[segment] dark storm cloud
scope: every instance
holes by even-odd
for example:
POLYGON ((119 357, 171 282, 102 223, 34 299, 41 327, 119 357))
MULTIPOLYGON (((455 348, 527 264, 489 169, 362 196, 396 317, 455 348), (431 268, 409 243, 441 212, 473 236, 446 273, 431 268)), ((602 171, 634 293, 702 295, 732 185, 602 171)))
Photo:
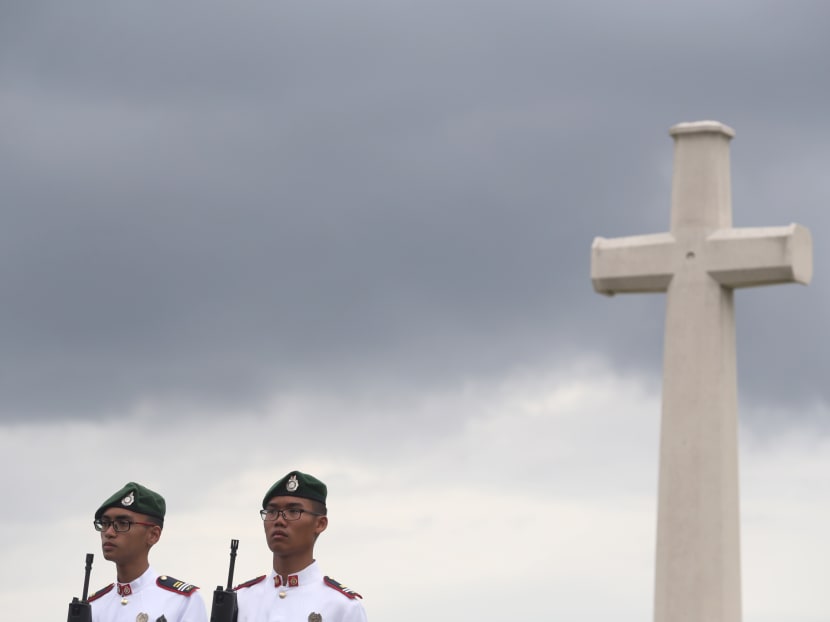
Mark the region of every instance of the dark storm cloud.
POLYGON ((828 47, 820 28, 828 9, 817 3, 678 7, 620 4, 466 3, 205 4, 86 5, 57 3, 5 10, 0 78, 3 113, 0 260, 4 301, 0 317, 0 410, 5 416, 107 413, 149 398, 221 405, 256 402, 285 386, 422 385, 562 359, 584 350, 604 351, 621 365, 660 370, 663 303, 661 296, 602 298, 591 292, 588 261, 591 239, 662 231, 668 227, 672 145, 666 131, 675 122, 714 117, 738 129, 732 155, 736 226, 804 223, 816 238, 816 278, 812 286, 738 294, 742 390, 758 400, 826 399, 816 339, 827 297, 822 244, 828 188, 817 161, 827 162, 825 106, 828 47))

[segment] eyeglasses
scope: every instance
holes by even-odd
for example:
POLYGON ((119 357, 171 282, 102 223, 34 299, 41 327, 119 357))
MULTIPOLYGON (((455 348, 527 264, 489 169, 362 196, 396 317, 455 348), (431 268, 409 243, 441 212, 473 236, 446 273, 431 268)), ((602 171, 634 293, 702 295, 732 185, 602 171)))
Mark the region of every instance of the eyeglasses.
POLYGON ((148 526, 157 526, 153 523, 134 521, 119 518, 114 520, 106 519, 95 520, 93 523, 95 530, 103 533, 111 527, 117 533, 128 532, 133 524, 148 526))
POLYGON ((264 509, 259 512, 263 521, 275 521, 281 514, 285 521, 295 521, 301 518, 302 514, 306 513, 313 516, 323 516, 323 514, 316 513, 311 511, 300 508, 276 509, 271 508, 267 509, 264 509))

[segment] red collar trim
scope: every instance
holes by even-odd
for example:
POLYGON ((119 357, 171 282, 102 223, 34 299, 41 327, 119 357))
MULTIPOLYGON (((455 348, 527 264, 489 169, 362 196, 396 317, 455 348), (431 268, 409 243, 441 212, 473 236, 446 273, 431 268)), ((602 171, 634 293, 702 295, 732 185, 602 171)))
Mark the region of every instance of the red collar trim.
POLYGON ((288 575, 287 580, 284 584, 282 578, 279 574, 276 574, 274 578, 274 587, 276 588, 285 585, 288 587, 295 587, 299 586, 299 575, 288 575))

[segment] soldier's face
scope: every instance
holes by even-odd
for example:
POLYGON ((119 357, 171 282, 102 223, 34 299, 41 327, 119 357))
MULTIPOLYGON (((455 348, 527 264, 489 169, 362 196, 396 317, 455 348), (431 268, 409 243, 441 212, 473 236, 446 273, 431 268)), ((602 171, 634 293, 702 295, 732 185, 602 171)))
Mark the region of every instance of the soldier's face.
POLYGON ((263 522, 266 539, 269 548, 273 553, 283 556, 306 553, 312 551, 316 537, 327 528, 327 516, 315 516, 311 500, 288 496, 276 496, 269 500, 265 509, 283 510, 294 509, 304 510, 298 520, 288 520, 281 514, 273 521, 267 520, 263 522))
POLYGON ((148 522, 148 517, 129 510, 114 508, 110 508, 103 513, 100 519, 106 523, 117 521, 130 521, 129 531, 116 531, 113 525, 101 532, 102 551, 104 558, 117 564, 125 564, 147 555, 151 546, 157 542, 161 531, 160 527, 141 524, 148 522))

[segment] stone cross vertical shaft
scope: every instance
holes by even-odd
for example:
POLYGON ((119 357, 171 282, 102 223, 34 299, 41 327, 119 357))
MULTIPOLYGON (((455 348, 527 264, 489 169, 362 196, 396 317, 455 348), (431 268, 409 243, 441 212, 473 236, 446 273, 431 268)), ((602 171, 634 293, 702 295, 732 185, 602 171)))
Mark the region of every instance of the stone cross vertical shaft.
POLYGON ((812 275, 812 245, 809 230, 799 225, 763 228, 732 228, 729 143, 734 134, 730 127, 711 121, 678 124, 669 130, 675 141, 670 232, 613 239, 595 238, 592 247, 592 279, 595 290, 606 295, 629 292, 667 292, 661 427, 654 613, 655 622, 740 622, 741 601, 736 354, 733 296, 734 288, 791 282, 808 283, 812 275))

